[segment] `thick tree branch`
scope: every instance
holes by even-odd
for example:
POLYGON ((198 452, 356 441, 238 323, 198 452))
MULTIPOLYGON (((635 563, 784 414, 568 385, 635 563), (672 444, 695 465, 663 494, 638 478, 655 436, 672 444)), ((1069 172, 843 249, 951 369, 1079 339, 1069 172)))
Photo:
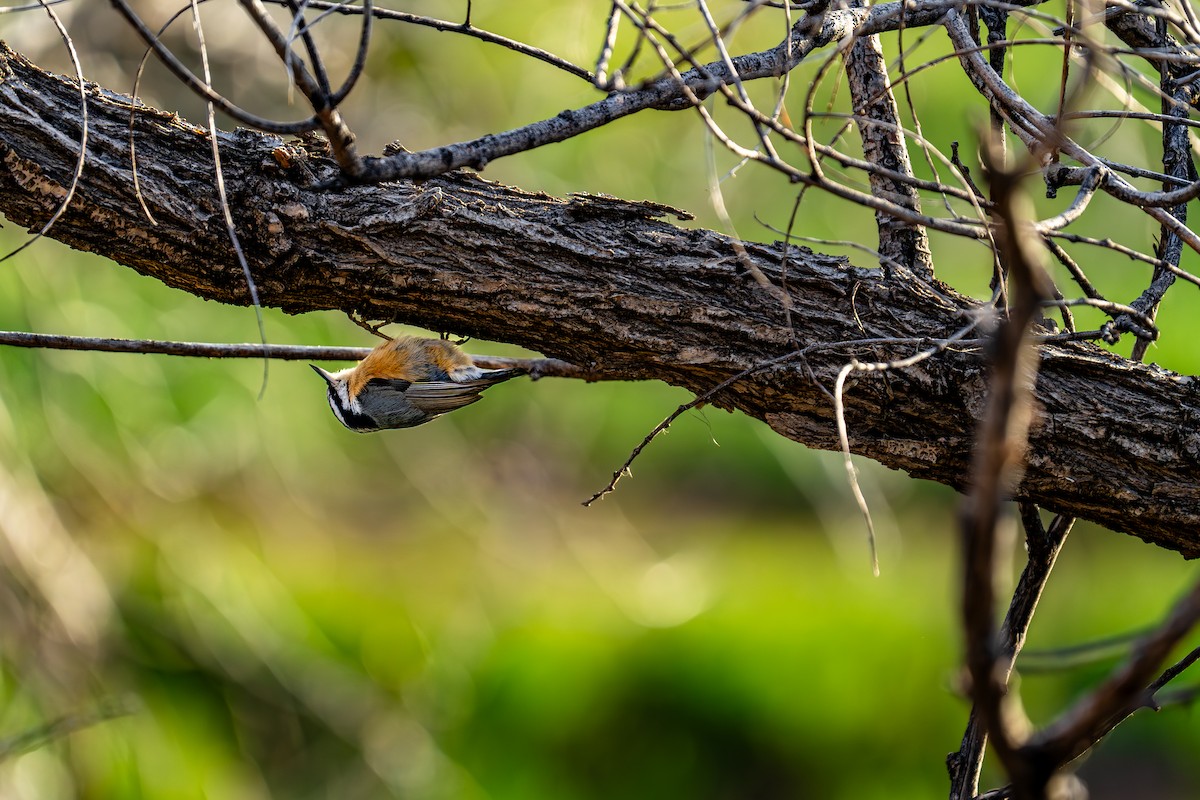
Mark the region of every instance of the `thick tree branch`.
MULTIPOLYGON (((295 313, 334 309, 520 344, 613 379, 659 379, 700 393, 749 367, 786 354, 795 348, 780 300, 748 276, 727 236, 675 227, 659 219, 670 209, 597 197, 552 198, 509 189, 461 172, 427 181, 321 191, 311 187, 337 173, 335 163, 273 137, 240 131, 221 137, 230 200, 263 303, 295 313)), ((1191 556, 1200 555, 1200 488, 1194 480, 1200 455, 1200 392, 1195 381, 1084 344, 1043 345, 1028 465, 1017 495, 1056 512, 1093 520, 1191 556)), ((200 297, 243 305, 249 300, 244 278, 230 249, 212 186, 212 166, 206 134, 171 115, 140 107, 134 117, 141 187, 158 225, 147 224, 133 193, 126 135, 130 100, 90 86, 91 135, 87 167, 76 200, 49 234, 81 250, 93 251, 200 297)), ((982 311, 977 303, 937 284, 891 281, 839 259, 793 248, 787 257, 791 316, 805 354, 735 383, 713 401, 764 420, 778 432, 810 446, 834 450, 837 439, 827 388, 848 359, 885 360, 912 354, 927 339, 943 339, 982 311)), ((859 378, 847 387, 846 413, 852 451, 921 477, 962 488, 987 385, 984 356, 970 349, 946 351, 906 371, 859 378)), ((41 72, 7 49, 0 51, 0 210, 19 225, 41 226, 64 195, 77 154, 79 89, 41 72)), ((782 246, 743 243, 744 253, 778 287, 782 246)))

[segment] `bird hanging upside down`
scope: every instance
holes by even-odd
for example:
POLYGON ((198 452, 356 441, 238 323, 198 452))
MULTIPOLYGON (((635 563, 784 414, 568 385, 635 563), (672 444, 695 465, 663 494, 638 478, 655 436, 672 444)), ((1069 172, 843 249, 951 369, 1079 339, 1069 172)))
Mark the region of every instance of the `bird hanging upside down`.
POLYGON ((336 417, 348 429, 362 433, 394 428, 412 427, 477 401, 484 389, 527 372, 522 369, 484 370, 474 365, 470 356, 450 341, 406 336, 382 342, 354 367, 331 374, 314 365, 311 367, 328 383, 328 401, 336 417))

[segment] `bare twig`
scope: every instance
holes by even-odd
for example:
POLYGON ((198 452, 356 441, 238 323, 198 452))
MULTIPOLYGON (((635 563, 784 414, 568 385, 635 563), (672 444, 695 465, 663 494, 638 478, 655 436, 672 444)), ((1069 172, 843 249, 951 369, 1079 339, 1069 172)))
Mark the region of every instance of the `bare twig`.
MULTIPOLYGON (((582 108, 566 111, 553 118, 513 130, 477 139, 418 152, 397 153, 383 159, 368 159, 368 173, 362 179, 374 181, 432 177, 462 167, 481 169, 495 159, 574 137, 634 113, 650 109, 677 110, 694 107, 683 90, 688 89, 699 99, 706 99, 723 83, 732 81, 732 74, 721 60, 683 74, 683 85, 668 77, 642 87, 612 94, 603 100, 582 108)), ((772 49, 733 58, 732 66, 742 81, 776 76, 794 69, 804 57, 815 49, 842 38, 857 28, 864 34, 893 29, 899 25, 901 17, 925 24, 937 19, 951 5, 950 0, 939 0, 907 15, 902 0, 865 9, 846 9, 799 21, 785 40, 772 49)))
POLYGON ((608 16, 605 36, 602 48, 598 57, 593 81, 597 88, 607 91, 623 87, 623 79, 619 70, 610 77, 608 73, 610 63, 616 43, 621 17, 618 6, 614 1, 611 6, 608 16))
MULTIPOLYGON (((374 19, 397 22, 430 28, 436 31, 459 34, 485 43, 497 45, 546 64, 589 82, 593 81, 593 75, 585 69, 547 51, 471 25, 469 13, 465 22, 456 22, 379 7, 367 2, 360 6, 326 0, 308 0, 308 5, 313 8, 343 15, 368 15, 374 19)), ((289 0, 264 0, 264 2, 280 5, 286 4, 289 0)), ((344 88, 333 95, 339 101, 344 95, 344 88)))
POLYGON ((796 359, 803 358, 804 352, 794 351, 745 369, 688 402, 681 405, 651 430, 633 450, 624 463, 614 473, 609 483, 582 503, 586 507, 614 491, 621 478, 630 473, 630 467, 641 453, 657 436, 666 431, 677 418, 688 411, 708 402, 719 393, 750 376, 796 359))
POLYGON ((175 76, 193 92, 239 122, 262 131, 283 135, 293 135, 319 129, 321 120, 315 115, 307 119, 289 123, 270 120, 254 114, 234 104, 193 73, 161 42, 160 37, 153 32, 128 4, 126 0, 111 0, 112 3, 143 40, 175 76))
MULTIPOLYGON (((1019 580, 1000 631, 999 650, 1001 654, 996 669, 1003 673, 1002 681, 1007 683, 1017 657, 1021 650, 1036 608, 1062 546, 1074 522, 1073 517, 1055 516, 1048 529, 1043 526, 1036 505, 1021 502, 1020 509, 1026 540, 1028 560, 1019 580)), ((978 705, 972 707, 960 749, 946 758, 951 781, 950 800, 969 800, 977 794, 979 777, 982 766, 987 738, 978 705)))
POLYGON ((1079 757, 1124 719, 1141 707, 1152 706, 1154 693, 1179 674, 1200 656, 1194 651, 1157 678, 1153 677, 1170 652, 1194 627, 1200 619, 1200 582, 1197 582, 1173 608, 1159 629, 1144 639, 1126 664, 1095 690, 1029 742, 1023 754, 1028 761, 1038 764, 1061 765, 1079 757))
MULTIPOLYGON (((1022 466, 1027 442, 1030 407, 1029 397, 1037 367, 1036 351, 1027 343, 1028 331, 1041 303, 1048 295, 1033 245, 1037 240, 1021 197, 1016 174, 990 166, 999 229, 1000 254, 1010 280, 1009 315, 995 335, 989 401, 979 429, 970 482, 971 489, 963 505, 961 526, 964 554, 962 611, 966 642, 966 660, 971 682, 971 695, 982 727, 1017 788, 1018 796, 1027 800, 1040 800, 1042 788, 1050 777, 1033 771, 1016 754, 1024 736, 1015 720, 1016 709, 1004 707, 1009 659, 996 639, 993 615, 998 522, 1001 502, 1009 496, 1022 466)), ((965 772, 975 769, 969 764, 962 765, 965 772)), ((967 775, 968 786, 975 779, 967 775)))
MULTIPOLYGON (((357 361, 365 357, 372 348, 265 344, 234 344, 97 338, 9 331, 0 331, 0 346, 83 351, 149 354, 210 358, 265 358, 277 360, 331 361, 357 361)), ((471 355, 474 364, 487 369, 517 368, 525 370, 533 377, 560 377, 596 381, 606 377, 557 359, 526 359, 479 355, 471 355)))
POLYGON ((978 326, 980 320, 975 320, 955 333, 910 357, 884 362, 861 362, 855 359, 844 365, 838 374, 833 395, 838 436, 843 456, 843 461, 851 488, 868 529, 868 541, 873 575, 879 576, 879 567, 874 526, 868 505, 862 493, 857 477, 857 471, 853 464, 844 409, 844 385, 847 378, 852 372, 883 372, 911 367, 961 341, 978 326))
MULTIPOLYGON (((341 114, 333 104, 327 82, 314 77, 290 48, 289 40, 275 24, 267 12, 261 0, 239 0, 240 4, 275 50, 290 71, 292 82, 305 95, 314 111, 314 116, 329 139, 330 147, 344 174, 352 180, 361 175, 364 168, 355 146, 355 138, 341 114)), ((313 65, 318 74, 323 74, 319 59, 313 59, 313 65)))
POLYGON ((1093 307, 1101 310, 1115 318, 1123 316, 1128 317, 1126 324, 1127 328, 1140 338, 1152 341, 1158 339, 1158 330, 1154 320, 1134 307, 1101 299, 1087 297, 1068 300, 1060 298, 1043 301, 1042 306, 1063 308, 1083 306, 1093 307))
MULTIPOLYGON (((253 307, 258 330, 262 344, 267 344, 264 318, 257 287, 241 244, 226 192, 215 114, 213 104, 209 102, 206 109, 214 173, 214 182, 228 238, 243 274, 253 307)), ((193 27, 199 43, 205 85, 211 87, 212 83, 207 47, 200 18, 198 0, 191 0, 193 27)), ((260 398, 265 393, 269 376, 269 359, 264 358, 260 398)))

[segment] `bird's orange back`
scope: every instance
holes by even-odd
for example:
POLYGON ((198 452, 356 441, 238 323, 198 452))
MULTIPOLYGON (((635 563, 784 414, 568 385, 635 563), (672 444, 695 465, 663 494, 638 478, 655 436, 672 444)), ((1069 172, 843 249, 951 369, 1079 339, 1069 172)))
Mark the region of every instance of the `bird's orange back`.
POLYGON ((470 357, 450 341, 404 336, 380 343, 360 362, 348 377, 347 384, 349 397, 356 397, 369 380, 377 378, 406 380, 412 382, 446 380, 453 370, 474 365, 470 357))

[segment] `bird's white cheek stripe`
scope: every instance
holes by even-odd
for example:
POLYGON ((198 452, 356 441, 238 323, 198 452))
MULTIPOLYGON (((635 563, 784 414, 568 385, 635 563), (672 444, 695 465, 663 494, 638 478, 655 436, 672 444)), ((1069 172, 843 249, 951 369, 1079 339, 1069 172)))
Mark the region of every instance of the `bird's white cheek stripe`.
POLYGON ((342 425, 346 427, 350 427, 346 423, 338 404, 333 398, 329 398, 329 404, 335 416, 342 425))

